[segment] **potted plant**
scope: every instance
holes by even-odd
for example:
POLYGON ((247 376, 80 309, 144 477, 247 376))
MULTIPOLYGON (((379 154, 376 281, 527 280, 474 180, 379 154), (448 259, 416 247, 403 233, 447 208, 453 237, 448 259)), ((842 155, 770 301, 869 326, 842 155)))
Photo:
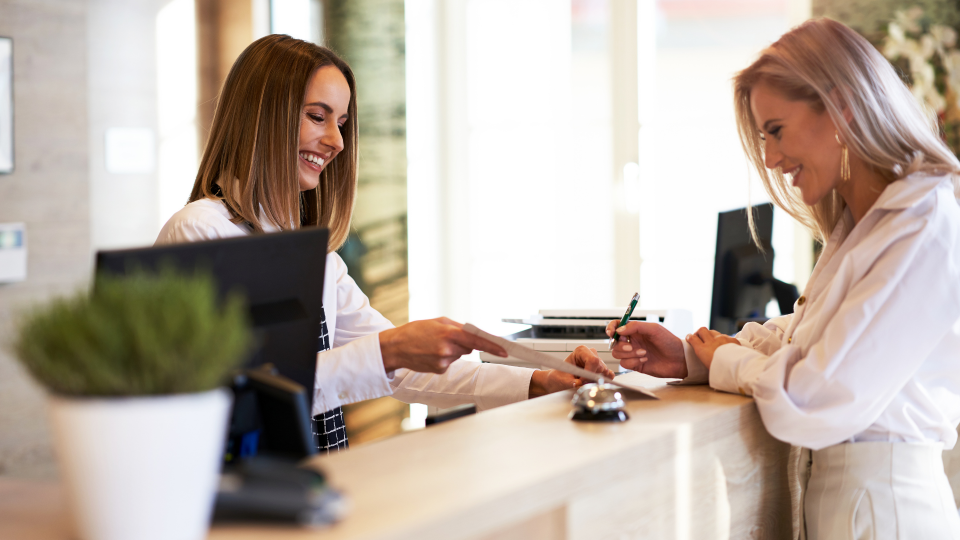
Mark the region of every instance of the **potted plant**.
POLYGON ((203 539, 208 529, 221 461, 231 399, 229 391, 221 388, 229 372, 240 364, 251 340, 242 300, 233 296, 220 304, 212 278, 202 275, 185 276, 169 268, 153 275, 138 271, 124 277, 101 276, 92 292, 54 301, 24 316, 13 350, 34 377, 50 391, 49 410, 56 452, 77 537, 87 540, 174 539, 203 539))

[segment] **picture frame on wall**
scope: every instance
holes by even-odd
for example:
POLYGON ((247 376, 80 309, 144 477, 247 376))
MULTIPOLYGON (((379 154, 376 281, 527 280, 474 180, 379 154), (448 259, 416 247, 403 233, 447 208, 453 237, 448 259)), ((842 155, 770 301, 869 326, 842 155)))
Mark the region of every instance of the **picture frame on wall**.
POLYGON ((0 174, 11 174, 14 170, 13 131, 13 39, 6 37, 0 37, 0 174))

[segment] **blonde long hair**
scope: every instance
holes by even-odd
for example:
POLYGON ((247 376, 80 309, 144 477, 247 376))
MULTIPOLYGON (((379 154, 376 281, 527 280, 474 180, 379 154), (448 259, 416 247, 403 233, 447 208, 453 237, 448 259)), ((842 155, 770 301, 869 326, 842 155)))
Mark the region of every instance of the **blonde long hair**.
POLYGON ((917 172, 938 175, 951 175, 956 193, 960 196, 960 163, 940 139, 936 118, 924 112, 889 62, 864 38, 841 23, 825 18, 808 21, 790 31, 761 53, 759 59, 734 77, 735 108, 740 139, 747 156, 756 168, 772 201, 810 229, 818 240, 825 241, 840 218, 845 207, 843 200, 835 190, 813 206, 804 205, 798 190, 792 188, 780 170, 769 171, 764 165, 764 147, 750 105, 751 90, 761 81, 782 93, 787 99, 806 102, 817 112, 827 111, 850 152, 878 172, 889 183, 917 172), (847 124, 842 111, 844 105, 852 114, 852 121, 847 124))
POLYGON ((338 249, 347 238, 356 195, 358 162, 358 122, 355 78, 349 66, 329 49, 284 35, 269 35, 254 42, 243 51, 230 70, 219 96, 209 136, 190 198, 190 202, 215 196, 217 184, 234 223, 248 222, 256 232, 263 232, 262 217, 284 230, 307 226, 322 226, 330 229, 329 252, 338 249), (345 148, 322 171, 317 188, 300 193, 298 178, 299 133, 306 88, 316 70, 328 64, 337 67, 345 77, 351 93, 348 108, 348 119, 341 130, 345 148))

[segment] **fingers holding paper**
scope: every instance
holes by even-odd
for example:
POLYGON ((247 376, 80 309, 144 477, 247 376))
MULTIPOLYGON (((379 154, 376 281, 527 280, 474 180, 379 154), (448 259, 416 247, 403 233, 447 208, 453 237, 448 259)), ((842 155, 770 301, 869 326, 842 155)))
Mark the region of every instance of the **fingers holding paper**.
MULTIPOLYGON (((530 398, 536 397, 563 390, 574 389, 590 381, 578 377, 574 375, 556 370, 537 370, 532 374, 529 393, 530 398)), ((583 346, 579 346, 566 358, 565 362, 579 367, 591 372, 596 373, 609 380, 614 379, 615 373, 606 366, 597 354, 596 350, 583 346)))
POLYGON ((464 331, 462 324, 446 318, 415 321, 379 333, 380 345, 385 371, 389 372, 399 368, 406 368, 416 372, 435 373, 444 373, 451 363, 474 350, 480 350, 504 357, 508 356, 506 350, 501 346, 479 336, 464 331))
POLYGON ((575 365, 593 373, 597 373, 606 379, 611 380, 615 377, 615 373, 607 367, 605 363, 600 358, 596 349, 591 348, 581 345, 576 348, 565 360, 565 362, 575 365))

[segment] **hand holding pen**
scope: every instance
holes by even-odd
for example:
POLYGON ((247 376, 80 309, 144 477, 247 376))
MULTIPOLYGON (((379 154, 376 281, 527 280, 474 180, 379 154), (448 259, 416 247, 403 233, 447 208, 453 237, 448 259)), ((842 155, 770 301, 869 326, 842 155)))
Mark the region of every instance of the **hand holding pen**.
POLYGON ((620 361, 621 367, 658 377, 669 378, 682 378, 688 376, 682 341, 659 323, 635 321, 628 321, 633 309, 628 307, 628 313, 619 321, 610 321, 606 329, 606 335, 611 336, 612 356, 620 361))
MULTIPOLYGON (((627 324, 639 300, 639 293, 635 293, 631 299, 618 327, 622 327, 627 324)), ((613 332, 609 345, 609 350, 613 350, 620 336, 616 331, 613 332)))

